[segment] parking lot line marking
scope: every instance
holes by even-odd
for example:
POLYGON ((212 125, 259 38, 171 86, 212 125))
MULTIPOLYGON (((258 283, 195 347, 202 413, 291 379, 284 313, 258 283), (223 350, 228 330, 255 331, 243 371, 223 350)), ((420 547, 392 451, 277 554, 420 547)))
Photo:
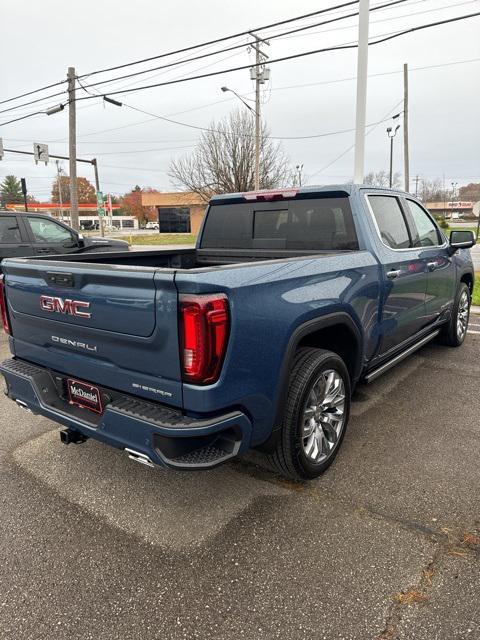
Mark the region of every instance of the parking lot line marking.
POLYGON ((480 327, 480 324, 471 323, 470 322, 468 326, 471 327, 480 327))
POLYGON ((467 333, 474 334, 479 334, 480 336, 480 331, 472 330, 467 330, 467 333))

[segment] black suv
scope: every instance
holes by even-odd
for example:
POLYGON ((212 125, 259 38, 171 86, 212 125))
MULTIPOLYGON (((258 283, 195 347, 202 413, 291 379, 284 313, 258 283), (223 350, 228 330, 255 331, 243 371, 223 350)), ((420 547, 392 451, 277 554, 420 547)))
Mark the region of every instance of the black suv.
POLYGON ((77 253, 95 251, 124 251, 129 249, 129 242, 97 237, 84 237, 66 224, 46 215, 5 211, 0 211, 0 260, 7 257, 20 257, 51 254, 58 254, 77 253))

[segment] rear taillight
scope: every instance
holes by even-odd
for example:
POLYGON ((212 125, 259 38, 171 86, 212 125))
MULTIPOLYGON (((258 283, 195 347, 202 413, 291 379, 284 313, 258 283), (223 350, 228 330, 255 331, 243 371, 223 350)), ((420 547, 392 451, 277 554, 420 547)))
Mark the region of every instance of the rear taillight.
POLYGON ((8 314, 6 297, 5 290, 4 275, 0 275, 0 310, 2 321, 4 331, 11 336, 11 329, 8 314))
POLYGON ((224 294, 202 295, 186 295, 180 295, 180 313, 181 325, 180 329, 183 378, 187 381, 198 384, 207 384, 215 382, 218 378, 223 361, 227 345, 229 330, 229 311, 227 298, 224 294))

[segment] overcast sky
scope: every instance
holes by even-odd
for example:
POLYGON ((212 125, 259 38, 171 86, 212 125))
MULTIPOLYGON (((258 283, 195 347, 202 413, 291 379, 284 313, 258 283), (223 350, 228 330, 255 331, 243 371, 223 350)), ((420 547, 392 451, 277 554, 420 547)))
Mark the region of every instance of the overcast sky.
MULTIPOLYGON (((263 0, 188 2, 184 0, 137 0, 133 2, 106 0, 71 2, 56 0, 2 0, 0 7, 0 101, 65 78, 67 66, 75 66, 77 75, 151 56, 338 4, 342 0, 263 0)), ((480 17, 403 36, 369 48, 368 123, 374 123, 402 110, 404 62, 410 66, 410 120, 411 174, 430 179, 444 176, 446 184, 480 181, 480 17)), ((103 192, 124 193, 137 184, 164 190, 174 190, 167 174, 171 158, 190 152, 199 136, 197 130, 155 119, 124 106, 102 105, 100 98, 78 102, 78 157, 97 157, 103 192)), ((319 54, 271 65, 271 80, 263 89, 263 115, 272 135, 283 137, 306 136, 353 129, 355 121, 355 98, 356 50, 319 54)), ((227 85, 249 99, 253 94, 248 69, 215 77, 116 96, 131 106, 192 125, 207 126, 241 104, 230 94, 221 93, 220 86, 227 85)), ((293 166, 302 162, 305 182, 315 185, 350 181, 353 169, 353 131, 323 137, 282 141, 293 166)), ((375 36, 480 10, 480 0, 408 0, 393 8, 371 12, 370 35, 375 36)), ((0 128, 5 147, 31 151, 33 142, 48 142, 50 152, 68 156, 67 137, 68 118, 66 111, 52 116, 41 115, 0 128)), ((356 41, 358 18, 352 18, 271 41, 264 49, 272 59, 296 53, 356 41)), ((254 59, 246 46, 234 51, 107 85, 112 91, 247 64, 254 59)), ((35 166, 33 159, 6 154, 0 165, 0 179, 9 173, 27 178, 29 193, 48 201, 55 165, 35 166)), ((366 143, 366 171, 388 169, 387 122, 369 132, 366 143)), ((104 75, 83 79, 84 84, 182 59, 193 54, 185 54, 104 75)), ((0 123, 62 101, 63 96, 36 105, 0 114, 0 123)), ((394 169, 403 170, 402 129, 395 140, 394 169)), ((78 172, 93 181, 91 167, 80 164, 78 172)), ((0 105, 1 110, 36 97, 0 105)), ((301 24, 315 23, 328 16, 316 16, 301 24)), ((288 30, 290 25, 267 32, 271 34, 288 30)), ((337 10, 335 16, 357 9, 337 10)), ((199 54, 215 49, 211 47, 193 52, 199 54)), ((247 37, 232 42, 247 44, 247 37)))

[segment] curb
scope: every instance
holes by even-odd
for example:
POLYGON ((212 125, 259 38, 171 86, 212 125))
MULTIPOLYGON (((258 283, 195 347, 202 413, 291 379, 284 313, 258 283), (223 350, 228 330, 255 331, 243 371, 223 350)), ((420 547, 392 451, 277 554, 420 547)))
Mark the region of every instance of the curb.
POLYGON ((470 309, 471 313, 475 314, 476 315, 480 315, 480 306, 471 305, 470 309))

